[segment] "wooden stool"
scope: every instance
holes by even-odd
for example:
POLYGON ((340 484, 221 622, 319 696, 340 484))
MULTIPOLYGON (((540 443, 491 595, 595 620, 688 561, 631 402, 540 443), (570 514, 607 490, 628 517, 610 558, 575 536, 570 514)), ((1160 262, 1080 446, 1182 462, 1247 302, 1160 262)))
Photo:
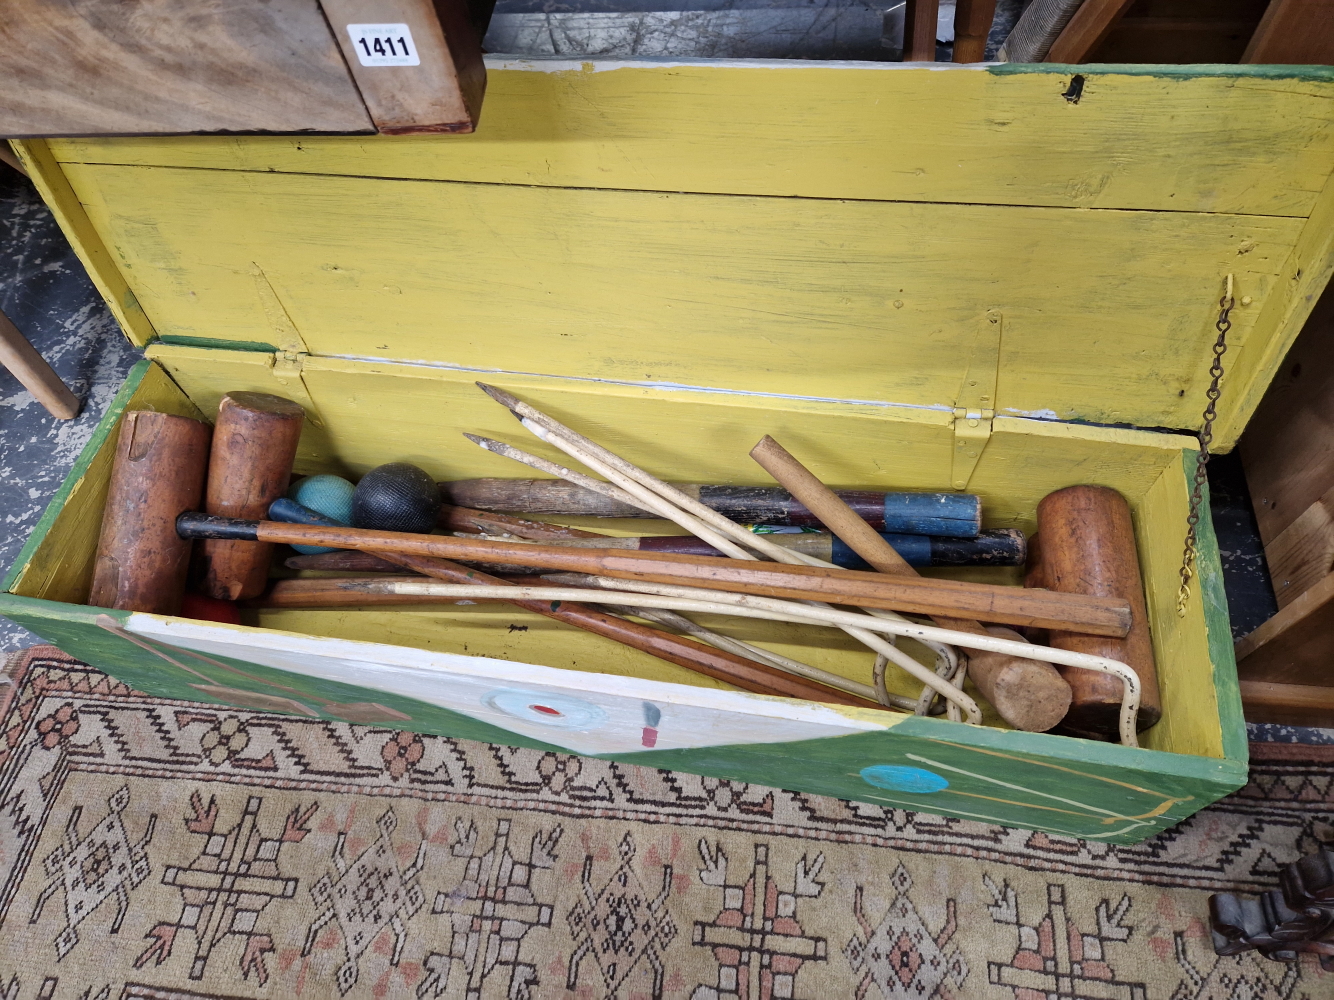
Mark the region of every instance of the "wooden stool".
POLYGON ((68 420, 76 417, 80 409, 79 401, 50 366, 4 314, 0 312, 0 363, 17 378, 42 406, 56 418, 68 420))

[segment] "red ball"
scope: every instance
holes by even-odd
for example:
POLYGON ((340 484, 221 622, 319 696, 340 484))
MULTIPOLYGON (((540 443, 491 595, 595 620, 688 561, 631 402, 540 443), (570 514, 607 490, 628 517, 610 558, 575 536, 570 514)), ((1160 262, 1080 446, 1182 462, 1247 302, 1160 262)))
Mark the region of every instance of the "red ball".
POLYGON ((184 617, 201 620, 240 625, 241 621, 240 609, 236 602, 223 600, 192 593, 186 593, 183 599, 180 613, 184 617))

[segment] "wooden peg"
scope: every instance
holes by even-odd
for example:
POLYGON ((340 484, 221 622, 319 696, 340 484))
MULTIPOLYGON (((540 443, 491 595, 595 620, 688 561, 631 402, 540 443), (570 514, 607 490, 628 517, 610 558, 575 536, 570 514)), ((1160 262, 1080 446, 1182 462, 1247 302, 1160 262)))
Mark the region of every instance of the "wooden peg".
MULTIPOLYGON (((269 505, 287 491, 304 417, 303 408, 288 399, 264 393, 232 392, 222 398, 214 431, 204 509, 210 514, 237 519, 265 519, 269 505)), ((230 601, 258 596, 265 588, 272 551, 272 544, 209 539, 202 542, 200 589, 208 596, 230 601)))
POLYGON ((117 443, 88 604, 92 606, 162 614, 176 614, 180 610, 192 543, 177 536, 175 522, 179 514, 197 508, 202 496, 209 451, 210 428, 202 422, 181 416, 147 411, 131 411, 124 414, 117 443))

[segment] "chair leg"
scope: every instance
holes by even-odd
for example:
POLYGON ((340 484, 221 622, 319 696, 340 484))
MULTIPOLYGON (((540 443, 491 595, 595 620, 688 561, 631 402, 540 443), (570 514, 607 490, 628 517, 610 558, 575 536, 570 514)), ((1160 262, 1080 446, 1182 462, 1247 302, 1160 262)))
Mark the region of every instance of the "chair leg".
POLYGON ((4 314, 0 312, 0 363, 14 375, 48 412, 58 419, 74 419, 80 410, 80 401, 65 385, 50 366, 4 314))

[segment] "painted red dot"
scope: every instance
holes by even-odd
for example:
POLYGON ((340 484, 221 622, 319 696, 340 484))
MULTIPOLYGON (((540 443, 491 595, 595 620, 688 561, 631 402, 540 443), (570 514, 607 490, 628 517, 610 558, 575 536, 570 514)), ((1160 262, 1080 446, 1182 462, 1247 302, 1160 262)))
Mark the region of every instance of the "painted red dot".
POLYGON ((560 711, 543 705, 535 705, 537 704, 529 706, 531 710, 547 715, 554 716, 559 716, 563 714, 560 711))

